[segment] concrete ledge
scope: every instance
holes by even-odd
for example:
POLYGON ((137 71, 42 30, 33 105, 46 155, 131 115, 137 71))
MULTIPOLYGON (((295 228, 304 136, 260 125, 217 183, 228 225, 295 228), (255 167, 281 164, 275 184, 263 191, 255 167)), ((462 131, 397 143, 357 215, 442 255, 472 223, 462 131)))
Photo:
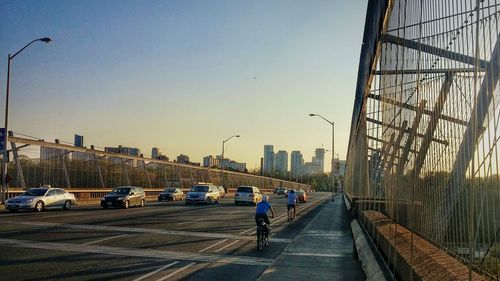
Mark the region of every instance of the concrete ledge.
MULTIPOLYGON (((398 277, 403 280, 439 280, 468 280, 468 267, 455 258, 430 243, 415 233, 412 234, 408 229, 398 224, 392 222, 388 217, 381 213, 376 211, 363 211, 361 214, 361 220, 370 234, 377 243, 378 247, 389 261, 395 269, 398 277)), ((473 271, 471 280, 487 280, 487 277, 481 275, 473 271)))

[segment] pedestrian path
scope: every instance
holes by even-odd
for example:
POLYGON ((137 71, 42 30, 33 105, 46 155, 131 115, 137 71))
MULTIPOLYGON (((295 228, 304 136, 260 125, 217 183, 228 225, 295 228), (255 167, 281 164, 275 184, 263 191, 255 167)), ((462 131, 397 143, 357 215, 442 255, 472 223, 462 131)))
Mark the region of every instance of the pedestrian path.
POLYGON ((353 250, 354 242, 352 238, 350 219, 341 196, 337 196, 334 202, 327 203, 323 208, 293 240, 276 259, 262 274, 259 279, 263 281, 296 280, 365 280, 366 278, 360 262, 354 257, 353 250))

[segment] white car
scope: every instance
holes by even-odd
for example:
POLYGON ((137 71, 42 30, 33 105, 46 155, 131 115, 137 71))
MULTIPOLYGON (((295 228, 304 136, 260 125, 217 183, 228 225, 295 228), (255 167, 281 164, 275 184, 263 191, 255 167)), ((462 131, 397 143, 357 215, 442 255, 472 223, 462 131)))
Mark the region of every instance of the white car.
POLYGON ((235 205, 249 203, 255 205, 262 200, 262 195, 258 187, 252 186, 239 186, 236 191, 235 196, 235 205))
POLYGON ((5 205, 6 209, 12 212, 19 210, 32 210, 40 212, 47 208, 61 208, 65 210, 70 209, 72 205, 76 204, 76 199, 74 194, 66 192, 64 189, 58 188, 31 188, 24 192, 20 195, 6 200, 5 205))

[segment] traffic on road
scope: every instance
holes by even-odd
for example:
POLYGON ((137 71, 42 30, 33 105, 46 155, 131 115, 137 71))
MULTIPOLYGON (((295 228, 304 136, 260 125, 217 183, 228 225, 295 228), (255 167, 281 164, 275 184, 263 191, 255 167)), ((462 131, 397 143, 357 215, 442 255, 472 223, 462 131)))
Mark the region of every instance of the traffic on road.
MULTIPOLYGON (((265 251, 258 252, 256 244, 255 208, 252 203, 263 199, 252 186, 250 194, 246 186, 239 191, 248 198, 254 193, 253 201, 247 200, 245 204, 236 204, 236 194, 228 193, 222 198, 219 188, 208 184, 196 184, 181 200, 145 202, 138 187, 117 187, 102 199, 99 205, 79 205, 74 201, 70 212, 61 212, 64 204, 55 209, 43 208, 44 212, 10 212, 6 209, 0 211, 0 259, 2 263, 2 275, 5 280, 65 279, 80 280, 96 279, 117 280, 222 280, 229 275, 231 280, 255 280, 273 261, 322 206, 329 197, 327 193, 310 193, 308 204, 301 204, 297 210, 297 219, 292 223, 287 223, 286 197, 269 194, 269 200, 276 212, 276 217, 271 220, 269 244, 265 251), (197 204, 187 205, 189 195, 197 204), (29 271, 20 270, 25 267, 33 269, 29 271), (35 278, 32 272, 39 272, 35 278), (129 203, 124 203, 128 195, 129 203), (44 268, 50 264, 50 270, 44 268)), ((46 193, 56 188, 47 188, 46 193)))

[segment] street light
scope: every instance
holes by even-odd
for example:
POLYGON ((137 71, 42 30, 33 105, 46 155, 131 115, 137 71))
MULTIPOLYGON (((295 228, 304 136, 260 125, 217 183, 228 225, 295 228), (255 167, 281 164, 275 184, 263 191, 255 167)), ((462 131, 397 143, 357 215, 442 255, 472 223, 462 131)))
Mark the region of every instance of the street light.
POLYGON ((4 147, 2 165, 3 163, 2 187, 2 202, 5 202, 6 198, 8 196, 7 177, 6 179, 7 174, 8 154, 7 148, 8 140, 8 108, 9 104, 10 84, 10 76, 11 60, 13 59, 20 53, 29 46, 35 42, 40 41, 46 43, 50 43, 52 40, 48 37, 44 37, 42 38, 36 39, 30 42, 18 51, 12 55, 8 53, 8 67, 7 71, 6 92, 5 117, 4 136, 4 147))
POLYGON ((332 158, 331 165, 332 165, 331 169, 332 185, 331 189, 332 193, 332 202, 334 199, 334 187, 335 183, 334 170, 334 158, 335 154, 334 145, 334 122, 330 121, 322 116, 318 114, 312 114, 312 113, 308 115, 311 117, 312 117, 316 116, 321 118, 327 122, 332 125, 332 158))
POLYGON ((222 187, 226 189, 224 185, 224 153, 225 143, 231 139, 235 137, 240 137, 240 135, 234 135, 230 137, 222 142, 222 148, 221 165, 221 183, 222 187))

